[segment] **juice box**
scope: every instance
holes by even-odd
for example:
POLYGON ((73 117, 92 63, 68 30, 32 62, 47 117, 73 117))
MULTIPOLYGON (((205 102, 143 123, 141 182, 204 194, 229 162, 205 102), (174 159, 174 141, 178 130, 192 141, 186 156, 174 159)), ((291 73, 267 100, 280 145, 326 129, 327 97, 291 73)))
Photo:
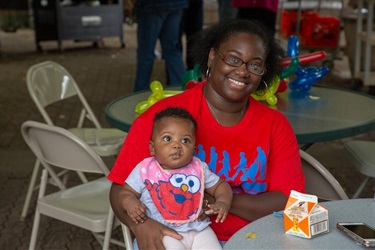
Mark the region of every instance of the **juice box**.
POLYGON ((305 238, 310 238, 314 237, 323 233, 329 232, 329 227, 328 210, 324 207, 318 204, 318 199, 316 195, 303 194, 296 191, 292 190, 284 211, 284 229, 286 234, 288 234, 305 238))

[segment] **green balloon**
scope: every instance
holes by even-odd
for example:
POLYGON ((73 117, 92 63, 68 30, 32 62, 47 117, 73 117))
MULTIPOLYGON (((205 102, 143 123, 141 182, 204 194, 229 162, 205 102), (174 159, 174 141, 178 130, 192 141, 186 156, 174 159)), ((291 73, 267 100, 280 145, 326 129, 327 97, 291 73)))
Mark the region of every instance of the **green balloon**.
POLYGON ((280 75, 280 79, 283 79, 288 77, 294 74, 299 66, 300 66, 300 61, 297 57, 292 59, 288 67, 283 70, 280 75))

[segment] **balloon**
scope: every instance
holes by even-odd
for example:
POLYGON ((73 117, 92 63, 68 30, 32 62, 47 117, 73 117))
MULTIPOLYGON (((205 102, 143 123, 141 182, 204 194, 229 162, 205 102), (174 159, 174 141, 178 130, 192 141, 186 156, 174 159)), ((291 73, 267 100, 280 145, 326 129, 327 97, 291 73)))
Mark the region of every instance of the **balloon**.
POLYGON ((299 54, 299 41, 297 36, 293 35, 291 36, 290 36, 288 40, 287 55, 289 57, 297 57, 299 54))
POLYGON ((303 70, 300 66, 298 70, 297 68, 296 74, 298 77, 292 81, 288 85, 291 90, 294 90, 307 91, 311 89, 312 84, 320 80, 324 75, 328 73, 329 70, 328 67, 324 66, 318 69, 318 68, 311 66, 304 69, 303 70))
POLYGON ((152 92, 150 96, 148 97, 147 101, 142 101, 137 104, 135 108, 135 111, 138 115, 142 113, 155 103, 164 98, 183 92, 181 91, 165 91, 163 88, 162 84, 158 81, 154 81, 150 83, 150 88, 152 92))
POLYGON ((136 105, 135 110, 136 113, 139 114, 143 113, 150 105, 149 105, 148 101, 144 101, 140 102, 136 105))
MULTIPOLYGON (((315 52, 298 56, 297 57, 299 60, 301 65, 304 64, 306 64, 315 61, 324 59, 326 56, 326 52, 322 51, 318 51, 316 52, 315 52)), ((283 67, 284 67, 288 66, 291 62, 293 58, 289 57, 287 58, 283 58, 281 63, 283 67)))
POLYGON ((284 69, 283 70, 280 75, 280 79, 283 79, 288 77, 294 74, 297 69, 299 66, 300 65, 299 58, 293 58, 290 63, 288 67, 284 69))
POLYGON ((281 79, 279 83, 279 86, 276 92, 277 93, 279 93, 284 92, 287 88, 288 83, 288 79, 287 79, 283 78, 285 79, 281 79))
POLYGON ((148 98, 148 102, 149 100, 151 105, 152 104, 157 101, 157 100, 161 100, 163 97, 163 88, 160 82, 154 81, 150 84, 150 88, 152 92, 150 96, 148 98), (154 102, 153 101, 154 99, 154 102))
MULTIPOLYGON (((195 63, 193 69, 187 71, 182 75, 181 80, 182 84, 185 85, 191 80, 199 81, 200 76, 199 65, 195 63)), ((185 88, 186 90, 186 87, 185 88)))
MULTIPOLYGON (((311 66, 304 69, 300 65, 309 63, 315 61, 324 59, 327 54, 323 51, 319 51, 303 55, 299 55, 299 44, 297 36, 290 36, 288 40, 287 58, 283 58, 281 63, 282 67, 287 67, 282 70, 280 75, 280 79, 284 79, 289 77, 294 74, 298 77, 287 84, 291 90, 295 90, 306 91, 310 90, 313 83, 319 81, 329 70, 326 66, 319 69, 311 66)), ((286 82, 281 82, 277 85, 282 86, 280 90, 275 90, 278 92, 285 90, 286 82)))
POLYGON ((151 96, 152 95, 158 100, 160 100, 166 97, 167 97, 183 92, 181 91, 165 91, 163 88, 162 84, 158 81, 154 81, 150 83, 150 88, 152 92, 151 96))
POLYGON ((257 95, 254 93, 251 95, 254 99, 259 100, 265 100, 269 105, 273 106, 277 104, 278 100, 275 94, 278 89, 280 81, 280 78, 276 76, 268 86, 267 90, 265 91, 267 92, 262 95, 257 95))

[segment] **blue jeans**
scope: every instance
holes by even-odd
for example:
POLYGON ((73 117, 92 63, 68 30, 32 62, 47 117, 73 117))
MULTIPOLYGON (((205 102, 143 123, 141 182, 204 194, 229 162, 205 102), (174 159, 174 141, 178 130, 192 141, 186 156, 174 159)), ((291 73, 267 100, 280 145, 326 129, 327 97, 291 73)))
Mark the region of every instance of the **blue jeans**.
MULTIPOLYGON (((181 38, 184 32, 186 36, 186 65, 188 70, 192 70, 194 67, 194 59, 192 55, 191 56, 191 52, 193 45, 192 38, 195 34, 203 29, 203 19, 204 11, 203 0, 190 0, 188 8, 184 10, 184 12, 181 24, 181 38)), ((183 52, 183 45, 181 39, 177 47, 183 52)))
POLYGON ((232 1, 230 0, 218 0, 219 10, 219 21, 222 22, 229 20, 233 20, 236 19, 238 9, 232 6, 232 1))
POLYGON ((177 85, 181 84, 181 77, 186 71, 182 56, 182 52, 177 47, 177 45, 181 39, 180 28, 181 19, 184 11, 182 10, 164 11, 142 12, 138 14, 137 19, 138 24, 137 33, 138 46, 137 53, 137 62, 136 77, 134 91, 149 89, 150 79, 154 61, 154 50, 158 39, 160 39, 163 57, 165 61, 167 74, 170 85, 177 85))

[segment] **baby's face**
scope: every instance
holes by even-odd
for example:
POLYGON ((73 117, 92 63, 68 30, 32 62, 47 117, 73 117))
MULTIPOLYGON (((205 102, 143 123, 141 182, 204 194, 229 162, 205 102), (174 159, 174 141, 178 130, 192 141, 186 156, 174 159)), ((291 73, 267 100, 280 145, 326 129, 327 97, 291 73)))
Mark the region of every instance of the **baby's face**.
POLYGON ((153 136, 150 142, 150 153, 155 156, 161 167, 165 169, 178 169, 188 164, 191 160, 194 154, 196 137, 195 139, 195 129, 193 124, 190 120, 173 117, 163 117, 154 125, 153 136))

